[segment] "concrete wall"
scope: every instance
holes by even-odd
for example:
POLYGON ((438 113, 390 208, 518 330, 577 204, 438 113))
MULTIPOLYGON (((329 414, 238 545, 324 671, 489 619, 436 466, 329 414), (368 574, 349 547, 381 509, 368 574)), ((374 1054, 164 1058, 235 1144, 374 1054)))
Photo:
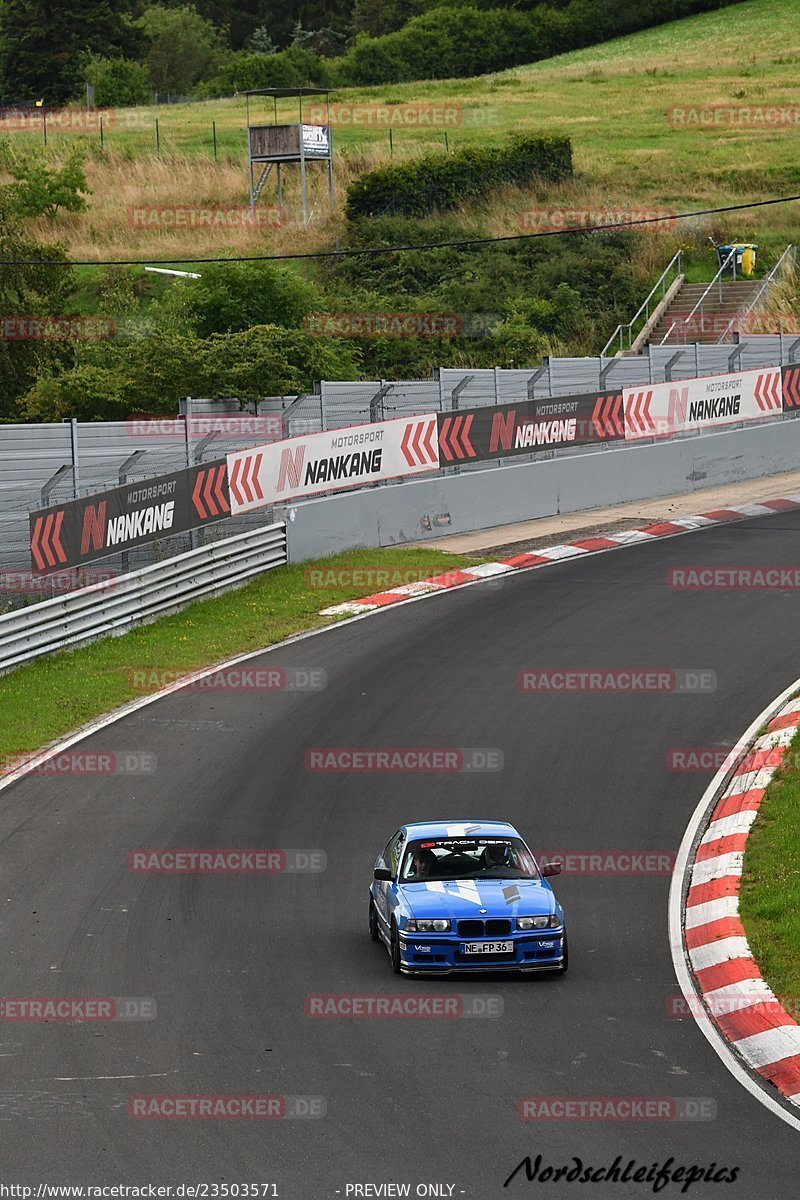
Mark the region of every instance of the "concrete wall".
POLYGON ((299 562, 351 549, 383 547, 454 533, 469 532, 541 517, 696 490, 796 469, 800 463, 800 420, 783 420, 740 430, 713 433, 652 445, 633 445, 518 465, 505 464, 499 467, 366 489, 299 503, 275 510, 275 520, 287 519, 290 561, 299 562))

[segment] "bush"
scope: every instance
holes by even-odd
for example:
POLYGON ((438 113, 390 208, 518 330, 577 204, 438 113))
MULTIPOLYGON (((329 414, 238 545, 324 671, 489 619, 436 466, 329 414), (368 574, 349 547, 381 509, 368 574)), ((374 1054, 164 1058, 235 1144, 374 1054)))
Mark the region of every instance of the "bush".
POLYGON ((13 151, 7 143, 0 145, 0 163, 15 181, 0 188, 0 199, 5 210, 17 217, 36 217, 44 215, 54 222, 60 209, 70 212, 83 212, 87 207, 85 196, 90 193, 84 169, 85 153, 77 148, 70 152, 61 167, 49 167, 42 149, 38 149, 28 153, 13 151))
POLYGON ((307 282, 296 272, 280 268, 270 263, 218 263, 204 266, 201 280, 191 281, 167 293, 165 304, 167 311, 171 307, 192 332, 203 338, 222 333, 242 332, 254 326, 265 324, 298 327, 306 315, 321 306, 321 300, 316 288, 307 282))
POLYGON ((505 146, 484 148, 467 147, 452 154, 433 154, 408 162, 393 164, 362 175, 348 188, 346 214, 349 219, 388 213, 420 217, 437 210, 452 209, 465 200, 478 197, 495 188, 510 185, 523 186, 538 178, 557 181, 572 177, 572 153, 570 139, 563 137, 515 136, 505 146))
POLYGON ((180 331, 160 329, 125 343, 85 348, 81 362, 61 374, 42 375, 18 403, 23 420, 56 421, 73 416, 83 419, 121 420, 133 413, 174 413, 180 398, 188 393, 215 399, 235 395, 245 399, 310 391, 316 378, 355 378, 359 371, 358 351, 352 346, 272 325, 259 325, 242 332, 216 334, 205 340, 180 331))
POLYGON ((149 72, 146 64, 123 58, 107 58, 100 56, 95 56, 88 59, 86 67, 86 81, 95 87, 95 103, 98 108, 117 108, 147 104, 150 99, 149 72))
POLYGON ((247 51, 235 52, 227 55, 216 75, 198 89, 198 94, 211 98, 229 96, 236 92, 271 87, 328 86, 330 78, 328 66, 320 57, 300 47, 294 46, 271 55, 247 51))

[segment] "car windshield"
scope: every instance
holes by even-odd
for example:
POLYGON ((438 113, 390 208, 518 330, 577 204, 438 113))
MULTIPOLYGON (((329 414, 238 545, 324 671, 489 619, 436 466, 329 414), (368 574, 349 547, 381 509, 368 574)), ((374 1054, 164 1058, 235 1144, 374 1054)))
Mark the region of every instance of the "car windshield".
POLYGON ((409 844, 404 855, 400 878, 401 882, 442 881, 461 879, 495 878, 514 879, 524 878, 539 879, 540 875, 532 855, 522 841, 516 837, 459 837, 455 838, 431 838, 414 841, 409 844))

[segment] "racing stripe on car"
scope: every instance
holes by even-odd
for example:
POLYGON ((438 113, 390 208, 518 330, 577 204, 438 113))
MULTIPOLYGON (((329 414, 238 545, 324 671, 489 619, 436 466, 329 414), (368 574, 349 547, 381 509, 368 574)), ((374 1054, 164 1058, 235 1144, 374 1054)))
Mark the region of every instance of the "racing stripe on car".
POLYGON ((746 841, 769 782, 780 765, 800 723, 800 698, 792 697, 768 723, 767 733, 757 737, 736 767, 718 797, 705 830, 695 850, 684 907, 684 947, 707 1017, 748 1065, 776 1087, 789 1102, 800 1107, 800 1027, 762 978, 738 914, 742 864, 746 841))
POLYGON ((576 557, 609 551, 634 544, 651 542, 660 538, 677 536, 715 525, 800 508, 800 495, 765 501, 759 504, 746 504, 644 526, 636 529, 604 532, 558 545, 532 549, 498 561, 481 564, 475 567, 460 568, 419 582, 400 586, 325 608, 319 614, 325 616, 351 616, 379 610, 397 603, 423 599, 428 596, 470 585, 489 577, 544 567, 576 557))

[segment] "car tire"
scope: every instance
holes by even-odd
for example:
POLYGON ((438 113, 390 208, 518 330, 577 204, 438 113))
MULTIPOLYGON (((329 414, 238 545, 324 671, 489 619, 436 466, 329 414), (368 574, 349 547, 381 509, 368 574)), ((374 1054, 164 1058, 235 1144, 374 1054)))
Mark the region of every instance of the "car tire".
POLYGON ((390 944, 390 954, 393 974, 401 974, 401 963, 399 937, 396 924, 393 920, 391 927, 390 944))
POLYGON ((569 953, 568 940, 566 934, 565 934, 563 942, 563 961, 557 973, 562 976, 567 973, 569 966, 569 953))
POLYGON ((370 939, 374 942, 380 942, 380 937, 377 913, 374 902, 370 897, 369 908, 369 931, 370 939))

